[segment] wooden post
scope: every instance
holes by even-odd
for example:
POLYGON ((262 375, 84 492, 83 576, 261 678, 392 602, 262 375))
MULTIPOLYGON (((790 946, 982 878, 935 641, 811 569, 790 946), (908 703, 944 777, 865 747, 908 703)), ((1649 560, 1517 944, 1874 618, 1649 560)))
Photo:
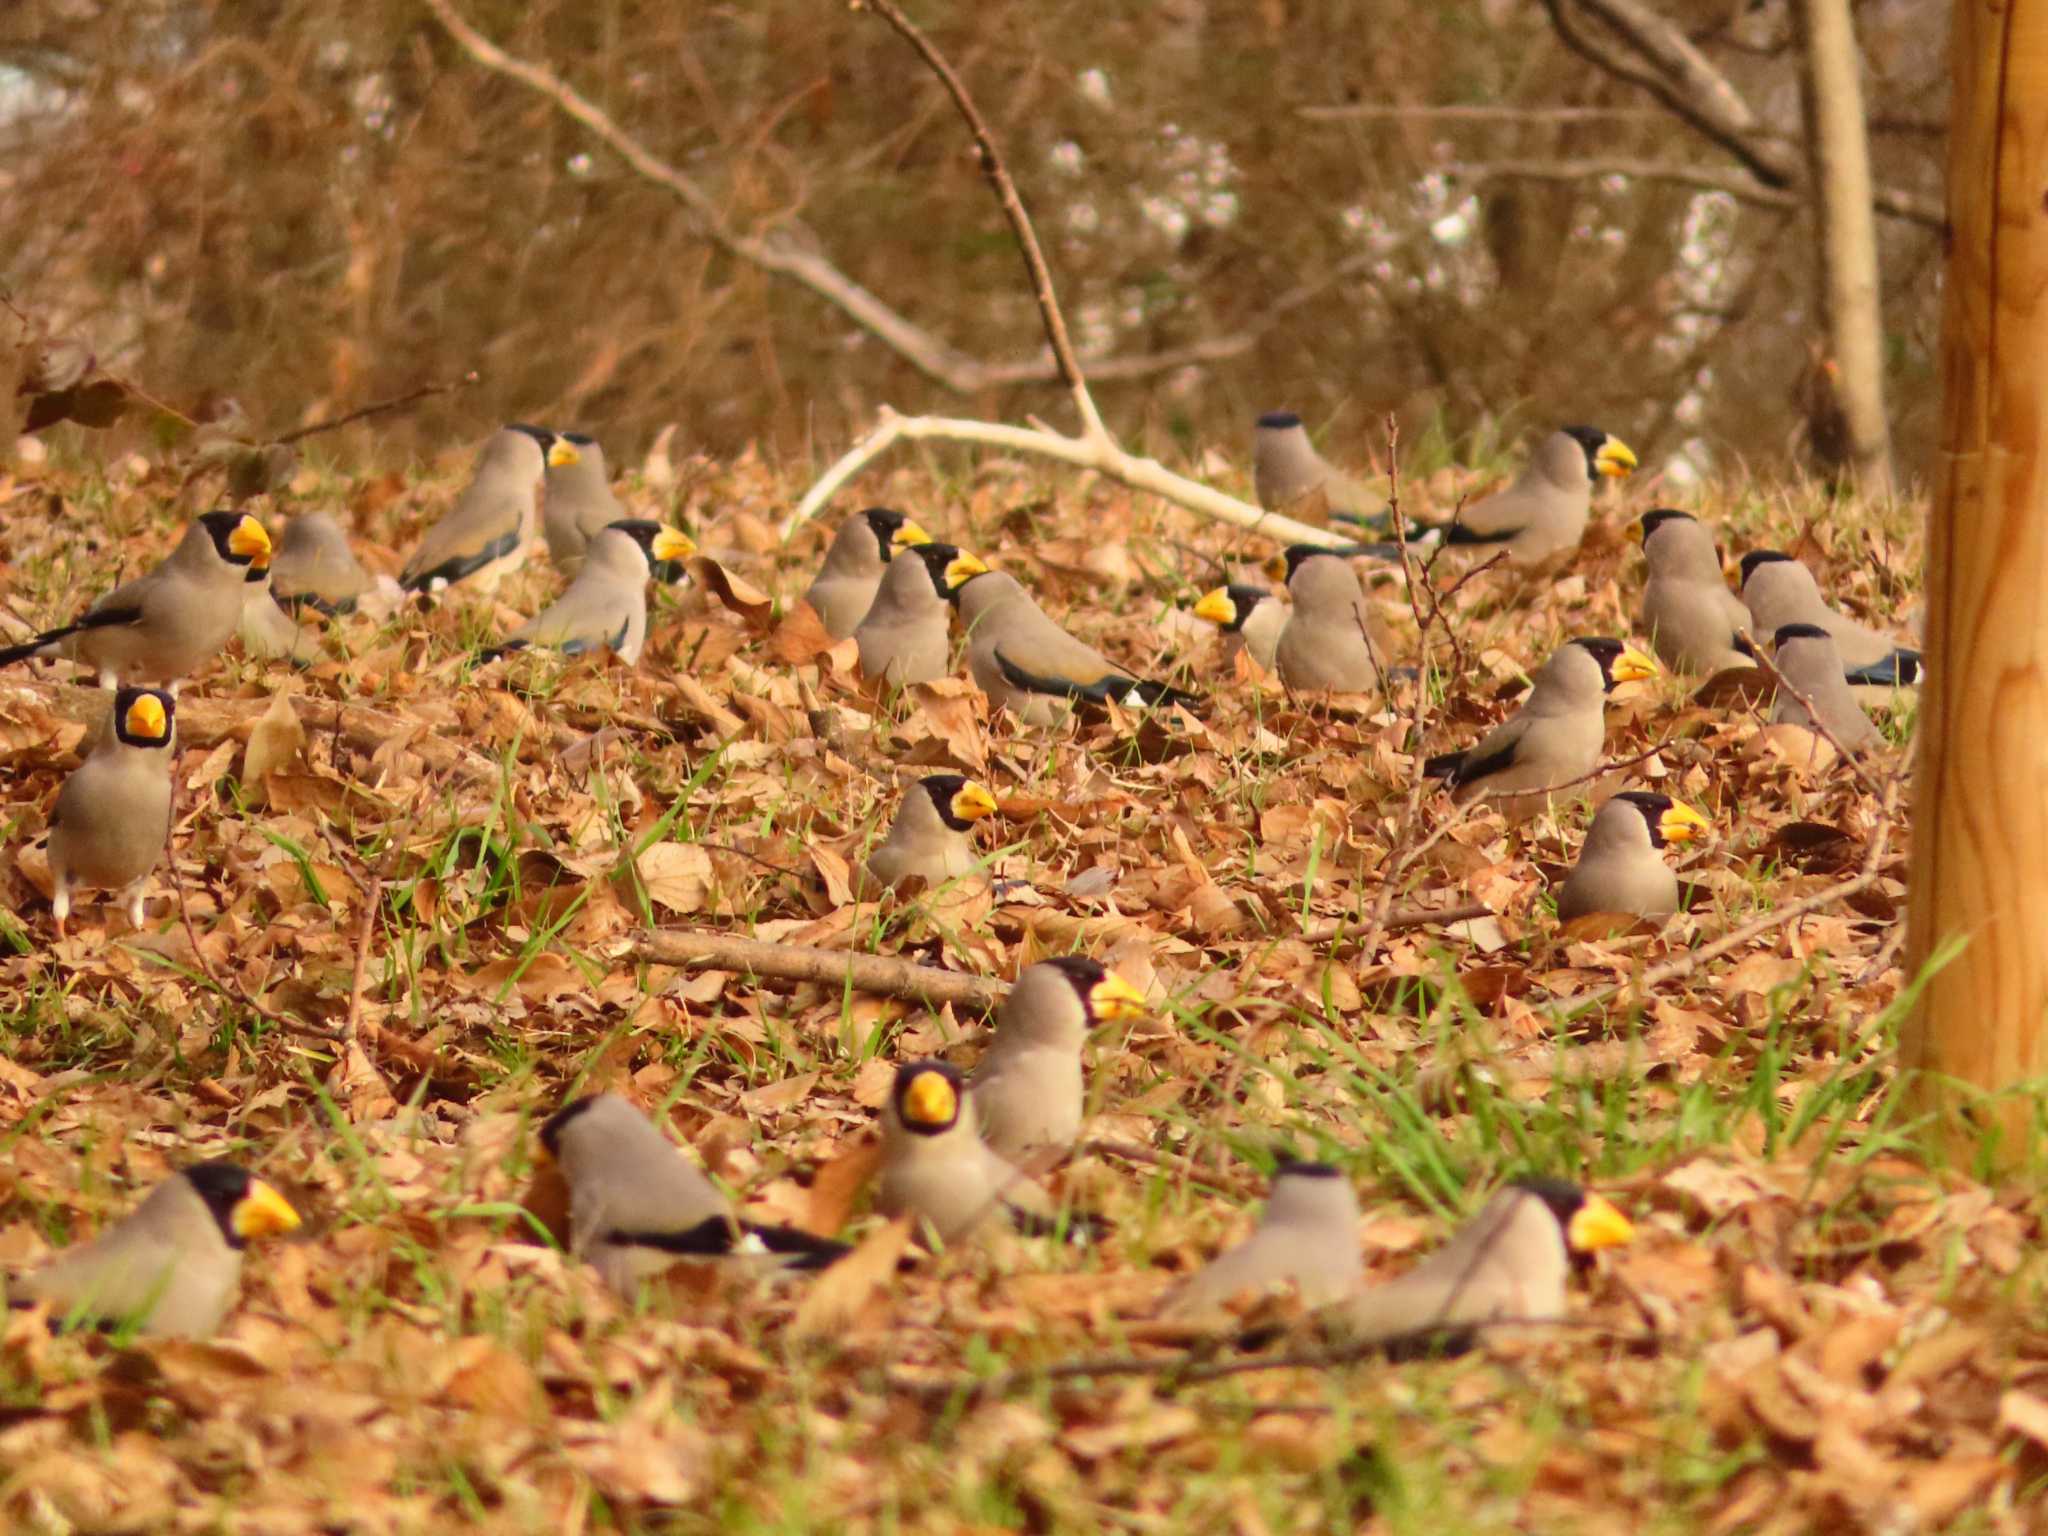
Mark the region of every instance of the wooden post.
POLYGON ((1861 84, 1862 63, 1848 0, 1797 0, 1793 8, 1803 51, 1802 98, 1808 143, 1809 182, 1817 233, 1820 285, 1829 350, 1838 369, 1836 392, 1848 429, 1850 458, 1861 491, 1878 496, 1892 491, 1890 436, 1884 401, 1884 359, 1878 251, 1866 122, 1861 84))
MULTIPOLYGON (((1909 976, 1950 939, 1967 946, 1929 985, 1901 1040, 1905 1065, 1989 1091, 2048 1076, 2048 186, 2048 0, 1956 0, 1952 41, 1954 82, 1947 174, 1948 248, 1942 352, 1944 421, 1927 559, 1929 669, 1919 712, 1908 946, 1909 976)), ((1922 1103, 1954 1110, 1960 1097, 1923 1076, 1922 1103)), ((2015 1103, 1998 1117, 2009 1133, 2025 1124, 2027 1106, 2015 1103)))

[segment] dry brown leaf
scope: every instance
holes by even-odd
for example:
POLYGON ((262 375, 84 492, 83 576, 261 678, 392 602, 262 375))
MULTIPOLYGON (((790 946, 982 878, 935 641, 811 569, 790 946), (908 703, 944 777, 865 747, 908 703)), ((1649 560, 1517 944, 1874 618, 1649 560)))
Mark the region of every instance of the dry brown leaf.
POLYGON ((852 1252, 831 1265, 811 1284, 790 1326, 790 1335, 798 1340, 841 1333, 859 1323, 872 1300, 893 1281, 911 1233, 912 1217, 899 1215, 868 1234, 852 1252))
POLYGON ((656 906, 680 915, 691 915, 702 910, 708 899, 713 872, 710 855, 702 846, 692 843, 660 842, 646 849, 635 862, 635 869, 649 901, 656 906))

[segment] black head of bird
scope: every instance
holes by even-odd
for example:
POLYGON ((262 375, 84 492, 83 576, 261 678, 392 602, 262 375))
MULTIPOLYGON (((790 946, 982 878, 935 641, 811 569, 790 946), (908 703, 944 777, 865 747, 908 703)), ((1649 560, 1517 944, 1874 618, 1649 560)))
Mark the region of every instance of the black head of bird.
POLYGON ((999 808, 991 791, 980 783, 958 774, 940 774, 923 777, 913 792, 921 791, 928 796, 941 819, 949 829, 958 832, 967 832, 974 822, 994 815, 999 808))
POLYGON ((911 548, 931 542, 931 536, 904 513, 886 507, 870 507, 856 515, 872 531, 881 559, 886 563, 898 549, 911 548))
POLYGON ((908 546, 910 553, 923 564, 930 575, 935 592, 942 600, 953 601, 965 583, 974 576, 987 573, 990 568, 974 555, 949 543, 927 539, 908 546))
POLYGON ((1631 805, 1640 813, 1647 830, 1651 847, 1660 849, 1671 843, 1689 843, 1711 831, 1711 823, 1700 813, 1684 803, 1654 792, 1627 791, 1615 795, 1614 799, 1631 805))
POLYGON ((170 741, 175 702, 167 691, 126 685, 117 691, 114 708, 114 729, 119 740, 127 746, 158 749, 170 741))
POLYGON ((1259 429, 1283 431, 1301 427, 1303 423, 1302 417, 1296 412, 1284 410, 1265 412, 1257 418, 1256 425, 1259 429))
POLYGON ((1050 959, 1042 963, 1062 974, 1077 996, 1091 1025, 1143 1018, 1150 1012, 1143 993, 1095 959, 1083 956, 1064 956, 1050 959))
POLYGON ((1624 478, 1638 466, 1636 456, 1625 443, 1600 428, 1582 425, 1572 425, 1560 429, 1584 449, 1588 480, 1595 481, 1602 477, 1624 478))
POLYGON ((1692 515, 1678 509, 1658 508, 1644 513, 1638 522, 1636 529, 1637 541, 1646 546, 1658 529, 1668 523, 1677 522, 1692 523, 1697 521, 1692 515))
POLYGON ((241 1250, 249 1240, 288 1233, 301 1226, 301 1216, 278 1191, 237 1164, 222 1159, 196 1164, 183 1170, 183 1175, 214 1217, 229 1248, 241 1250))
POLYGON ((1245 624, 1261 601, 1270 600, 1272 594, 1262 588, 1242 583, 1233 583, 1205 592, 1191 610, 1194 616, 1216 624, 1226 633, 1241 633, 1245 624))
POLYGON ((1823 640, 1832 642, 1833 637, 1825 628, 1809 623, 1799 622, 1781 626, 1775 632, 1773 638, 1774 649, 1782 650, 1788 642, 1804 640, 1823 640))
POLYGON ((646 555, 652 572, 659 576, 664 569, 677 570, 678 563, 691 557, 697 551, 694 541, 682 531, 649 519, 630 518, 616 520, 606 525, 607 530, 625 533, 646 555))
POLYGON ((272 550, 271 542, 263 525, 253 516, 231 509, 217 509, 201 515, 198 521, 206 530, 215 549, 224 562, 244 568, 249 581, 260 581, 268 572, 272 550))
POLYGON ((538 446, 544 460, 550 452, 558 436, 550 429, 529 423, 512 422, 505 425, 504 431, 520 434, 532 439, 538 446))
POLYGON ((1510 1181, 1514 1187, 1539 1198, 1555 1217, 1564 1236, 1567 1248, 1573 1255, 1589 1255, 1602 1249, 1625 1245, 1633 1238, 1633 1227, 1624 1214, 1607 1199, 1570 1181, 1540 1177, 1526 1177, 1510 1181))
POLYGON ((1793 557, 1783 552, 1768 550, 1755 550, 1747 553, 1742 557, 1739 566, 1741 581, 1745 586, 1760 567, 1778 563, 1793 563, 1793 557))
POLYGON ((1659 675, 1660 669, 1654 659, 1619 640, 1608 637, 1576 637, 1567 643, 1588 653, 1600 665, 1604 691, 1610 691, 1621 682, 1645 680, 1659 675))
POLYGON ((1305 561, 1322 556, 1339 556, 1341 552, 1324 545, 1303 543, 1289 546, 1283 553, 1282 579, 1291 584, 1293 577, 1305 561))
POLYGON ((953 1128, 959 1121, 965 1085, 963 1075, 949 1063, 928 1059, 907 1063, 899 1068, 892 1090, 892 1100, 897 1117, 907 1130, 918 1135, 939 1135, 953 1128))

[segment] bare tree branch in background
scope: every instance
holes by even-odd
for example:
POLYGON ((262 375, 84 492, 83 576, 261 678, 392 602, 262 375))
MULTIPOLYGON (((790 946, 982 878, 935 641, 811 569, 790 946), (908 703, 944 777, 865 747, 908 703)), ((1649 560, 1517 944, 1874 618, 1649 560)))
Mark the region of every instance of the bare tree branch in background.
MULTIPOLYGON (((1754 179, 1758 191, 1794 191, 1806 181, 1793 134, 1760 118, 1729 80, 1674 24, 1638 0, 1543 0, 1559 37, 1572 49, 1610 75, 1646 90, 1688 125, 1736 158, 1754 179), (1579 10, 1602 23, 1602 40, 1595 40, 1582 26, 1579 10)), ((1874 188, 1871 199, 1881 212, 1939 229, 1944 215, 1939 200, 1891 188, 1874 188)))
POLYGON ((851 449, 814 484, 780 530, 784 540, 828 502, 841 486, 889 447, 901 439, 966 442, 1010 448, 1097 471, 1133 489, 1154 494, 1206 516, 1283 541, 1336 545, 1344 541, 1337 533, 1266 512, 1172 472, 1154 460, 1130 456, 1109 433, 1092 398, 1055 294, 1052 276, 1023 203, 987 125, 959 77, 925 36, 891 0, 853 0, 853 6, 878 15, 912 46, 943 83, 973 135, 982 167, 1018 242, 1053 352, 1074 400, 1083 431, 1071 437, 1036 422, 1029 428, 957 419, 900 416, 884 405, 878 426, 851 449))
MULTIPOLYGON (((455 10, 453 0, 424 0, 444 29, 474 61, 543 95, 622 158, 636 173, 671 192, 690 212, 705 236, 731 256, 801 285, 836 308, 926 376, 955 391, 968 395, 999 387, 1060 381, 1062 373, 1057 356, 994 363, 969 356, 899 312, 824 256, 815 233, 793 216, 780 219, 779 227, 755 236, 731 228, 716 200, 685 171, 658 156, 549 68, 511 55, 478 32, 455 10)), ((1345 263, 1266 308, 1248 327, 1197 343, 1144 356, 1112 357, 1090 363, 1098 380, 1133 381, 1248 354, 1279 319, 1350 275, 1351 264, 1345 263)))
MULTIPOLYGON (((1797 191, 1764 185, 1741 171, 1621 158, 1561 160, 1505 160, 1449 163, 1441 167, 1444 174, 1478 182, 1492 180, 1581 181, 1614 175, 1691 186, 1724 193, 1746 204, 1787 209, 1804 207, 1809 199, 1797 191)), ((1880 188, 1872 202, 1876 210, 1930 229, 1940 229, 1943 215, 1938 201, 1880 188)))
POLYGON ((1822 313, 1839 378, 1838 393, 1849 438, 1849 455, 1862 489, 1882 494, 1893 488, 1890 433, 1884 398, 1883 318, 1881 314, 1878 246, 1872 207, 1870 158, 1860 77, 1862 62, 1848 0, 1793 0, 1802 55, 1801 92, 1818 229, 1819 283, 1822 313))

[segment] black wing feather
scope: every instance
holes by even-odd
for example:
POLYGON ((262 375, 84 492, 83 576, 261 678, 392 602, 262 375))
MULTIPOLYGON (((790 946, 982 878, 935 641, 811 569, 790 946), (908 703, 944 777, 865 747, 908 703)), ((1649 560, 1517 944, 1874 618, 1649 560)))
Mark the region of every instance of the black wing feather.
POLYGON ((516 526, 471 555, 454 557, 430 569, 402 579, 401 586, 408 591, 428 590, 436 580, 452 585, 494 561, 512 553, 520 543, 520 529, 516 526))
POLYGON ((1910 686, 1918 683, 1922 667, 1922 653, 1902 647, 1877 662, 1863 668, 1845 669, 1845 678, 1851 685, 1866 686, 1910 686))
POLYGON ((1200 701, 1200 696, 1154 681, 1137 679, 1113 670, 1091 684, 1034 674, 1014 663, 998 649, 995 658, 1004 678, 1012 687, 1046 696, 1061 697, 1098 704, 1116 702, 1128 705, 1133 694, 1148 708, 1170 703, 1192 709, 1200 701))

